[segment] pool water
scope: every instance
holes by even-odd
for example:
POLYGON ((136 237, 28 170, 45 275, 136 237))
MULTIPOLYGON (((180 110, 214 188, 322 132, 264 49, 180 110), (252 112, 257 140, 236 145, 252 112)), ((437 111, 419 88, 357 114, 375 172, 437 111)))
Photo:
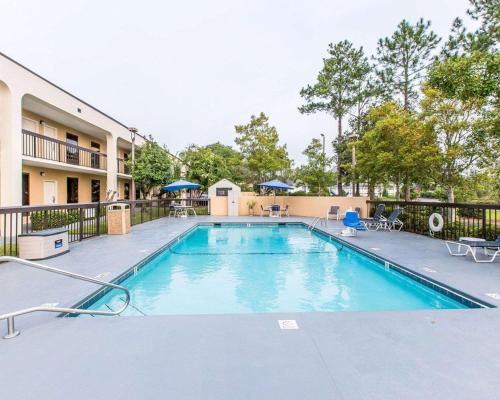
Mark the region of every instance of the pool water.
MULTIPOLYGON (((131 304, 122 315, 195 314, 339 311, 381 310, 453 309, 466 307, 462 304, 393 270, 386 270, 382 264, 325 236, 312 232, 302 225, 239 225, 199 226, 173 245, 148 262, 137 274, 120 283, 131 291, 131 304)), ((113 290, 88 308, 108 309, 117 310, 124 302, 123 292, 113 290)))

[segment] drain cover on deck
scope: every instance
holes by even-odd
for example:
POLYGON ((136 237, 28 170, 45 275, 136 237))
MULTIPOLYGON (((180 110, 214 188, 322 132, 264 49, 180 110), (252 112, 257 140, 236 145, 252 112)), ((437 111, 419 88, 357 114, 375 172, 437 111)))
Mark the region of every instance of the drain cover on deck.
POLYGON ((486 296, 490 297, 496 300, 500 300, 500 293, 486 293, 486 296))
POLYGON ((297 320, 278 320, 279 325, 280 329, 285 330, 295 330, 299 329, 298 325, 296 321, 297 320))
POLYGON ((109 275, 110 275, 110 272, 105 272, 101 273, 95 276, 95 279, 99 279, 101 280, 105 278, 109 275))
POLYGON ((422 269, 427 272, 432 273, 437 273, 437 271, 429 267, 423 267, 422 269))

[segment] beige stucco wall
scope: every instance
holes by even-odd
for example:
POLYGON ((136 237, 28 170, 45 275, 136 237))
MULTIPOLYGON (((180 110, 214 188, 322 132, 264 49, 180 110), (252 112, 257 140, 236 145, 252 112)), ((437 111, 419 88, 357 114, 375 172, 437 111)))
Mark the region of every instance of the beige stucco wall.
MULTIPOLYGON (((82 147, 90 149, 91 147, 91 142, 99 143, 100 147, 100 153, 106 154, 107 147, 106 138, 100 138, 88 135, 72 128, 63 125, 55 121, 48 119, 47 118, 33 113, 29 111, 22 110, 23 117, 28 118, 32 120, 38 121, 43 120, 45 124, 57 129, 57 139, 62 141, 66 141, 66 134, 69 133, 78 136, 78 145, 82 147)), ((39 124, 39 129, 38 133, 44 134, 44 126, 39 124)))
MULTIPOLYGON (((320 217, 325 217, 328 209, 332 206, 340 206, 341 212, 345 212, 349 207, 353 209, 357 207, 361 208, 361 217, 367 216, 367 203, 368 197, 324 197, 302 196, 276 196, 276 201, 273 196, 258 196, 253 194, 243 193, 240 198, 239 215, 248 215, 248 207, 247 202, 252 200, 256 201, 256 205, 254 209, 254 215, 260 215, 261 210, 260 206, 266 207, 275 203, 280 204, 283 209, 288 204, 290 215, 297 216, 320 217)), ((211 198, 211 202, 217 197, 211 198)), ((224 214, 216 214, 219 215, 226 215, 224 214)))
POLYGON ((106 176, 100 175, 93 175, 81 173, 77 173, 59 170, 49 169, 23 165, 23 172, 29 174, 30 198, 30 205, 43 205, 44 201, 43 184, 44 181, 55 181, 57 186, 57 204, 65 204, 67 200, 67 177, 71 177, 78 178, 78 197, 79 203, 86 203, 91 202, 91 180, 95 179, 100 181, 100 200, 103 201, 106 199, 106 176), (44 172, 44 176, 39 175, 44 172))

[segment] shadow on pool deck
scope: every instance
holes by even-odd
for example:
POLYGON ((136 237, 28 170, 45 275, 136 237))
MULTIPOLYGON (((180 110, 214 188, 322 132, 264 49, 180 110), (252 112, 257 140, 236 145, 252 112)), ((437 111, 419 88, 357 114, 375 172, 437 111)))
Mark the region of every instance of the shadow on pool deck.
MULTIPOLYGON (((423 399, 427 398, 458 399, 496 398, 500 390, 500 309, 478 310, 434 310, 424 311, 211 315, 61 319, 47 313, 17 318, 17 325, 23 334, 14 340, 0 340, 0 383, 2 398, 25 399, 160 399, 423 399), (295 331, 279 330, 277 319, 296 319, 300 329, 295 331)), ((469 259, 449 257, 442 241, 406 233, 368 232, 347 240, 427 276, 494 304, 500 304, 484 293, 500 293, 500 263, 476 264, 469 259)), ((134 227, 132 234, 125 236, 104 236, 72 245, 70 253, 46 263, 93 276, 106 272, 109 281, 199 221, 269 222, 268 218, 227 218, 201 217, 197 219, 163 219, 134 227)), ((0 270, 0 313, 47 302, 70 305, 95 290, 95 286, 14 265, 1 265, 0 270)), ((333 222, 326 231, 337 234, 341 225, 333 222)), ((288 218, 287 221, 308 221, 304 218, 288 218)), ((3 320, 0 327, 2 334, 6 326, 3 320)))

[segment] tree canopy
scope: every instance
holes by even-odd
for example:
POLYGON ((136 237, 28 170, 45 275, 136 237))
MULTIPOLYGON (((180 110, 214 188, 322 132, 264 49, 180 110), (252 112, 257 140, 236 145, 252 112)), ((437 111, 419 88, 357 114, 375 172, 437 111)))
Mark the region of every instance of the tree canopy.
POLYGON ((236 136, 235 142, 239 147, 241 154, 244 174, 246 181, 252 185, 275 178, 279 178, 286 179, 289 175, 292 161, 288 158, 286 145, 279 145, 279 135, 277 129, 269 124, 269 118, 262 112, 257 116, 252 115, 249 123, 235 126, 236 136))
POLYGON ((172 181, 174 176, 174 164, 171 157, 166 149, 162 147, 151 137, 137 150, 135 165, 130 165, 131 169, 131 173, 133 178, 140 189, 144 198, 149 195, 153 188, 164 185, 172 181))

